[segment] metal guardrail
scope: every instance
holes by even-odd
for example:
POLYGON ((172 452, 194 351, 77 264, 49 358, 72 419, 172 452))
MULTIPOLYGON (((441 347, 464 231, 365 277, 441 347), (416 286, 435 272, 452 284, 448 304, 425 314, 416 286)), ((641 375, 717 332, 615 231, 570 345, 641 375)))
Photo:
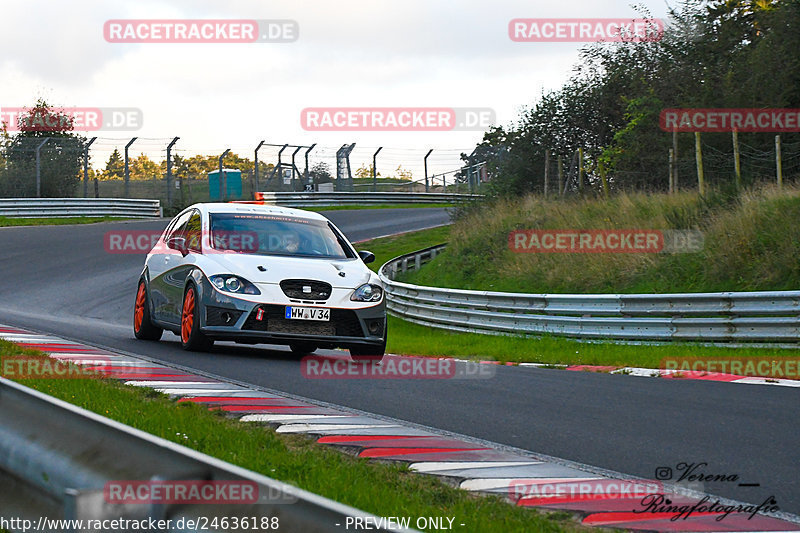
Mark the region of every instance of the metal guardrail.
MULTIPOLYGON (((171 531, 188 531, 178 525, 180 519, 208 519, 209 529, 226 531, 233 517, 246 518, 252 522, 263 517, 279 517, 279 531, 300 532, 342 531, 348 517, 369 517, 372 524, 378 524, 375 516, 189 449, 105 418, 0 377, 0 496, 3 517, 20 516, 74 520, 137 519, 171 520, 171 531), (104 496, 104 486, 108 481, 156 481, 239 481, 257 485, 258 503, 234 504, 210 503, 201 505, 108 503, 104 496), (213 517, 228 517, 225 527, 210 527, 213 517)), ((383 531, 408 531, 397 529, 379 529, 383 531)))
POLYGON ((137 218, 158 218, 164 215, 159 200, 134 199, 96 198, 14 198, 10 199, 0 198, 0 216, 11 217, 116 217, 137 218))
POLYGON ((455 203, 483 198, 483 195, 471 194, 443 193, 414 193, 392 192, 311 192, 300 193, 286 192, 263 192, 256 194, 256 200, 260 200, 266 203, 289 207, 337 206, 344 205, 368 205, 403 204, 455 203))
POLYGON ((399 273, 419 268, 447 246, 439 245, 398 257, 384 264, 379 271, 387 291, 387 307, 390 312, 407 320, 429 326, 459 331, 495 334, 541 334, 590 339, 621 339, 626 340, 795 343, 800 341, 800 291, 651 294, 534 294, 476 291, 426 287, 394 281, 399 273))

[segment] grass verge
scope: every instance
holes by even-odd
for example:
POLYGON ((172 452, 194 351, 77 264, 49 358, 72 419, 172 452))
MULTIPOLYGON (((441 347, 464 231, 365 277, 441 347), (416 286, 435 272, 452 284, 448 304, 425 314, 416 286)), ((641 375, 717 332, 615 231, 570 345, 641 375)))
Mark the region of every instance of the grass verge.
MULTIPOLYGON (((532 362, 558 364, 578 364, 608 366, 628 366, 659 369, 666 358, 742 359, 755 357, 782 358, 790 357, 795 351, 777 348, 732 348, 702 345, 690 343, 674 343, 654 345, 637 345, 596 342, 582 342, 550 336, 532 337, 505 335, 500 336, 454 332, 421 326, 390 315, 389 322, 389 336, 387 350, 391 353, 409 355, 436 356, 447 356, 478 360, 495 360, 503 362, 532 362)), ((402 254, 449 241, 451 228, 447 226, 361 242, 358 249, 368 249, 376 254, 376 261, 369 266, 376 270, 387 261, 402 254)), ((437 262, 431 262, 420 271, 437 268, 437 262)))
POLYGON ((27 218, 5 217, 0 216, 0 227, 25 226, 65 225, 84 224, 88 224, 115 221, 128 220, 123 217, 82 217, 60 218, 27 218))
POLYGON ((300 208, 305 210, 317 212, 343 210, 356 210, 379 209, 420 208, 450 208, 454 205, 450 203, 427 203, 425 204, 391 204, 369 205, 351 205, 331 206, 309 207, 300 208))
MULTIPOLYGON (((498 497, 480 497, 452 487, 432 477, 412 473, 404 465, 380 463, 351 456, 300 435, 280 435, 266 426, 244 423, 190 402, 179 403, 155 391, 125 386, 114 380, 103 379, 21 380, 24 385, 125 424, 259 473, 380 516, 455 516, 455 524, 466 524, 459 530, 473 532, 572 531, 585 530, 567 513, 544 514, 510 505, 498 497)), ((0 340, 0 357, 23 355, 47 356, 0 340)))
POLYGON ((737 196, 713 193, 701 198, 691 192, 676 194, 621 193, 608 198, 545 199, 535 196, 477 204, 452 225, 448 248, 429 265, 405 278, 412 283, 439 287, 531 293, 649 293, 789 290, 800 288, 800 223, 800 187, 786 186, 781 190, 771 187, 749 190, 737 196), (682 253, 523 253, 537 248, 509 249, 510 231, 529 230, 694 230, 702 233, 704 240, 702 250, 682 253))

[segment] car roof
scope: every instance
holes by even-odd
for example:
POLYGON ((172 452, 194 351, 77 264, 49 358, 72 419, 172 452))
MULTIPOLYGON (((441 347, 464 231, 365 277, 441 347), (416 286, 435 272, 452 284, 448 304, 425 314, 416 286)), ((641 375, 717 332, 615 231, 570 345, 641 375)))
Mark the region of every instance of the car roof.
POLYGON ((267 204, 245 203, 200 203, 190 206, 194 208, 210 213, 253 214, 268 214, 290 216, 313 220, 327 221, 326 217, 314 212, 291 208, 267 204))

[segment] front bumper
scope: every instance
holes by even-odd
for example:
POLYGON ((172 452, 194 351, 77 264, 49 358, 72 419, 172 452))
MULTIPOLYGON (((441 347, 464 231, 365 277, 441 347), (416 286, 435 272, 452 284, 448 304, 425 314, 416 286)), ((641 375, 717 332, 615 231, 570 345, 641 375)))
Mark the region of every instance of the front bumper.
POLYGON ((288 300, 271 303, 246 300, 218 291, 208 284, 203 289, 201 298, 203 310, 200 317, 200 329, 206 335, 214 339, 235 341, 243 343, 288 344, 299 342, 310 342, 322 348, 344 348, 385 345, 386 336, 386 317, 385 300, 367 307, 344 308, 327 305, 323 302, 315 303, 299 303, 288 300), (286 305, 331 309, 330 321, 289 320, 283 317, 286 305))

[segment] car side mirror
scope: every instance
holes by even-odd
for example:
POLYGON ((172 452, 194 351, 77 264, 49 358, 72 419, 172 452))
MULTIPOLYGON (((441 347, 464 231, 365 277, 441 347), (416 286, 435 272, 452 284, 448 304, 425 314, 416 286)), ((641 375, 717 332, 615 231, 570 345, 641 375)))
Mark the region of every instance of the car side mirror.
POLYGON ((180 251, 183 256, 187 255, 186 242, 186 238, 178 236, 173 236, 175 237, 170 237, 167 241, 168 248, 174 249, 180 251))
POLYGON ((372 252, 368 251, 359 251, 358 254, 359 256, 366 265, 375 261, 375 256, 372 252))

